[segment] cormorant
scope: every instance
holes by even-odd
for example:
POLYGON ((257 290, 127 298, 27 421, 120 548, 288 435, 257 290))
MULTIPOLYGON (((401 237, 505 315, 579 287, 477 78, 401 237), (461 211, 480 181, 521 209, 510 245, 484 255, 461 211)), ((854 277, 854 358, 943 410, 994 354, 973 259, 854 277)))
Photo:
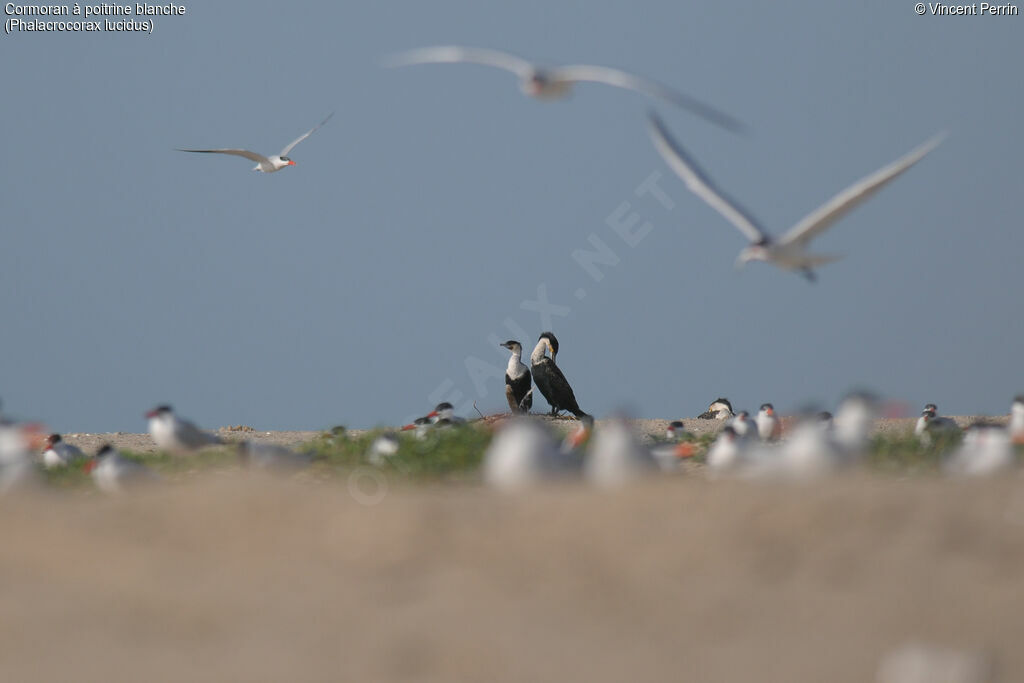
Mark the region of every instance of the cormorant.
POLYGON ((531 355, 531 365, 534 381, 541 393, 551 406, 551 416, 557 415, 559 411, 564 410, 572 412, 578 419, 588 415, 579 408, 571 386, 555 363, 555 358, 558 351, 558 341, 551 332, 544 332, 540 336, 537 344, 531 355), (546 351, 550 351, 551 357, 547 357, 546 351))
POLYGON ((522 346, 519 341, 509 340, 499 346, 510 349, 511 353, 505 376, 505 393, 512 414, 528 413, 532 407, 532 378, 530 370, 521 360, 522 352, 522 346))

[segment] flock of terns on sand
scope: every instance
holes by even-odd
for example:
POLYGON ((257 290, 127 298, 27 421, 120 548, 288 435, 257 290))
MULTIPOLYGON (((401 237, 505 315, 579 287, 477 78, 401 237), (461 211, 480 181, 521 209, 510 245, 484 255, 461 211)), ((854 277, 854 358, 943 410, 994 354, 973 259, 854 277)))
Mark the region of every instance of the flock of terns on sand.
MULTIPOLYGON (((592 417, 584 413, 560 443, 544 421, 528 415, 520 403, 509 418, 501 421, 483 456, 482 479, 499 489, 515 489, 543 482, 583 477, 600 486, 615 486, 659 472, 678 471, 696 451, 693 438, 679 419, 668 424, 664 437, 647 444, 638 439, 626 420, 614 418, 596 427, 592 417)), ((835 415, 825 412, 799 417, 786 428, 770 403, 763 404, 752 420, 747 410, 735 413, 727 398, 716 399, 698 419, 721 421, 723 425, 705 453, 705 471, 710 479, 728 476, 747 478, 806 479, 846 470, 858 464, 869 451, 872 429, 881 405, 869 394, 855 393, 842 400, 835 415)), ((46 435, 39 424, 19 422, 0 416, 0 492, 36 480, 38 466, 49 469, 81 465, 102 491, 112 493, 160 478, 142 462, 126 457, 107 443, 91 457, 56 433, 46 435)), ((923 446, 944 448, 944 471, 954 475, 992 475, 1011 469, 1016 462, 1015 446, 1024 445, 1024 395, 1014 399, 1007 424, 976 422, 963 431, 953 419, 939 416, 935 404, 926 404, 913 433, 923 446)), ((180 455, 227 443, 175 414, 169 405, 161 405, 146 414, 150 436, 160 450, 180 455)), ((239 441, 233 443, 244 466, 281 472, 294 472, 314 463, 314 455, 273 444, 239 441)), ((446 402, 402 430, 413 430, 415 439, 428 439, 440 430, 461 428, 469 422, 455 415, 453 406, 446 402)), ((379 433, 364 456, 371 465, 383 465, 402 446, 398 432, 379 433)), ((550 344, 543 334, 539 346, 550 344)))
MULTIPOLYGON (((522 360, 523 345, 514 339, 500 344, 511 352, 506 373, 506 397, 513 416, 494 437, 484 457, 484 480, 504 489, 551 478, 584 475, 598 484, 613 484, 658 470, 674 469, 695 451, 681 421, 670 423, 664 441, 652 447, 640 443, 623 420, 611 420, 595 431, 593 418, 580 408, 571 386, 556 363, 560 344, 551 332, 542 333, 526 365, 522 360), (528 419, 534 400, 534 385, 549 403, 552 417, 566 410, 580 421, 560 445, 542 421, 528 419)), ((717 399, 700 418, 726 421, 707 453, 708 474, 801 476, 840 469, 863 457, 878 407, 873 398, 858 394, 844 399, 835 416, 825 413, 800 421, 781 439, 783 426, 770 403, 763 404, 752 421, 746 411, 735 413, 727 399, 717 399)), ((648 116, 650 137, 658 153, 689 190, 735 226, 751 243, 738 254, 737 266, 755 259, 814 278, 814 269, 838 257, 808 252, 809 243, 845 214, 917 163, 943 140, 942 133, 838 193, 776 239, 711 180, 653 112, 648 116)), ((413 50, 389 58, 384 65, 394 67, 442 63, 475 63, 514 73, 524 94, 544 101, 566 97, 576 83, 595 82, 631 90, 678 107, 733 133, 743 132, 739 121, 714 107, 657 82, 616 69, 590 65, 542 67, 510 54, 489 49, 446 46, 413 50)), ((0 490, 30 475, 36 466, 61 467, 82 460, 101 490, 118 491, 129 482, 156 479, 155 473, 106 444, 91 458, 56 434, 45 436, 37 425, 0 420, 0 490)), ((1013 442, 1024 442, 1024 397, 1014 401, 1009 427, 974 424, 948 459, 949 471, 968 473, 996 472, 1013 462, 1013 442)), ((159 449, 180 454, 223 442, 162 405, 147 413, 150 434, 159 449)), ((234 155, 256 162, 254 170, 269 174, 296 164, 289 156, 293 149, 330 120, 333 113, 271 157, 241 148, 179 149, 184 152, 234 155)), ((309 464, 312 456, 274 445, 240 441, 237 445, 241 457, 254 466, 293 469, 309 464)), ((927 405, 914 431, 923 444, 961 430, 952 419, 938 416, 935 405, 927 405)), ((441 403, 433 411, 404 428, 423 438, 433 430, 462 424, 449 403, 441 403)), ((399 450, 398 434, 385 432, 374 441, 366 458, 378 464, 399 450)))
MULTIPOLYGON (((811 281, 815 279, 814 268, 836 260, 837 256, 810 253, 807 249, 811 241, 844 215, 918 162, 941 142, 945 134, 939 134, 890 164, 852 184, 805 217, 778 239, 774 239, 749 212, 719 189, 693 158, 670 134, 660 119, 652 113, 648 117, 651 138, 658 152, 691 192, 733 224, 751 243, 737 256, 737 268, 752 260, 765 261, 783 269, 799 272, 811 281)), ((657 82, 620 70, 596 65, 574 65, 545 68, 511 54, 490 49, 455 46, 437 46, 408 51, 385 59, 384 66, 397 67, 444 63, 470 63, 503 69, 515 75, 524 94, 542 100, 552 100, 567 97, 576 83, 594 82, 634 91, 681 108, 715 125, 735 133, 743 132, 743 126, 736 119, 712 106, 657 82)), ((329 120, 333 114, 286 146, 278 155, 268 156, 240 148, 178 149, 185 152, 225 154, 244 157, 258 163, 253 170, 271 173, 296 164, 289 156, 291 150, 329 120)))

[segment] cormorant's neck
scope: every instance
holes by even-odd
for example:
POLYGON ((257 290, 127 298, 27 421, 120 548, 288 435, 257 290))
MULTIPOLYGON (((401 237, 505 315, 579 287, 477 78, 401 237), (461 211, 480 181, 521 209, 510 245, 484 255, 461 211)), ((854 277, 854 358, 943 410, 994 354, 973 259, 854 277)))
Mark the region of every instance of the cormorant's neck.
POLYGON ((521 349, 513 351, 507 366, 507 374, 513 378, 518 378, 525 370, 525 366, 521 361, 522 350, 521 349))
POLYGON ((536 364, 541 362, 545 356, 547 346, 545 339, 539 340, 532 353, 530 359, 532 364, 536 364))

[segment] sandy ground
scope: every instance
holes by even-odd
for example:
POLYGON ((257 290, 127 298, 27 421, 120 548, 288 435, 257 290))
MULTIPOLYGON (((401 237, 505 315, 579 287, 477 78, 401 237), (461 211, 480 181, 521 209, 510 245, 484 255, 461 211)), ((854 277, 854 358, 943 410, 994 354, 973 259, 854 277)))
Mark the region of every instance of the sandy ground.
POLYGON ((1024 589, 1024 476, 974 481, 856 475, 802 485, 707 481, 701 477, 675 476, 609 493, 571 484, 512 497, 468 484, 410 486, 391 482, 374 505, 352 494, 348 481, 271 480, 238 470, 112 498, 93 492, 35 492, 0 499, 0 680, 23 681, 340 681, 572 681, 875 681, 883 658, 915 642, 966 653, 996 670, 993 676, 951 680, 1024 681, 1024 589))
POLYGON ((854 477, 798 487, 676 477, 611 493, 571 485, 520 496, 501 495, 475 486, 392 488, 377 505, 361 505, 341 485, 273 481, 237 474, 123 496, 34 494, 0 499, 0 677, 14 681, 351 680, 382 681, 669 680, 872 682, 885 655, 914 641, 964 651, 996 663, 999 681, 1024 681, 1024 650, 1018 645, 1024 622, 1024 482, 1019 477, 978 482, 854 477))

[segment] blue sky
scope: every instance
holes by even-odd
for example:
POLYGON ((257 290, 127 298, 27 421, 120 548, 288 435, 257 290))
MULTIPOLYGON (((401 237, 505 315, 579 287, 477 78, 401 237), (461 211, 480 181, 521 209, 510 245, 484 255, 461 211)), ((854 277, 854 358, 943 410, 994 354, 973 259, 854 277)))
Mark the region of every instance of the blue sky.
POLYGON ((749 409, 769 400, 785 413, 814 401, 828 408, 850 387, 865 387, 915 406, 934 400, 945 413, 1004 413, 1024 382, 1016 371, 1022 341, 1020 192, 1024 182, 1019 65, 1024 62, 1023 17, 921 17, 909 1, 685 3, 653 0, 639 3, 523 2, 498 5, 463 2, 189 4, 184 17, 157 17, 153 34, 21 34, 0 36, 0 56, 8 75, 0 108, 5 150, 0 176, 4 208, 0 260, 0 394, 9 413, 46 421, 59 431, 142 431, 144 410, 166 401, 207 427, 243 423, 269 429, 395 424, 445 399, 489 413, 505 408, 501 376, 507 352, 496 344, 520 333, 527 348, 550 326, 562 342, 559 361, 584 409, 600 416, 622 408, 647 417, 693 416, 720 394, 749 409), (846 258, 821 270, 816 285, 759 263, 736 272, 732 264, 744 241, 729 224, 685 190, 658 157, 646 135, 644 97, 599 85, 581 87, 566 102, 544 103, 521 97, 512 75, 468 64, 381 69, 380 58, 394 51, 448 42, 495 47, 550 63, 589 62, 625 68, 673 85, 746 121, 751 135, 736 137, 670 107, 653 104, 675 135, 721 185, 778 234, 846 185, 891 161, 942 129, 951 136, 925 160, 831 229, 814 246, 846 258), (174 147, 241 146, 272 154, 334 110, 335 118, 291 153, 298 166, 270 175, 252 173, 247 159, 177 153, 174 147), (597 244, 607 251, 599 281, 572 256, 597 244), (635 189, 653 176, 674 204, 670 210, 635 189), (643 238, 627 243, 611 225, 630 221, 643 238))

